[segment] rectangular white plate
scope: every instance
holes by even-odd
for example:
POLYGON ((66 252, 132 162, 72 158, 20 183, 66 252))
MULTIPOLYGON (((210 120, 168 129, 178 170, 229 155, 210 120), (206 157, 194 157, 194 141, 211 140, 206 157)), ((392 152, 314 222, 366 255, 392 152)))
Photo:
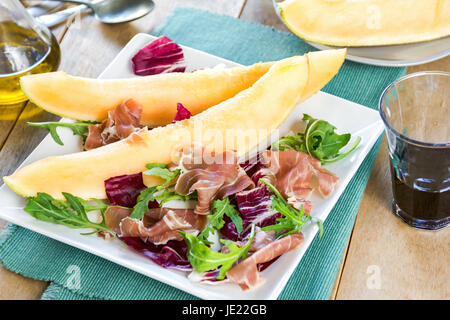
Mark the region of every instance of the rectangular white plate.
MULTIPOLYGON (((106 241, 94 235, 88 236, 80 235, 80 231, 57 225, 36 220, 22 210, 12 209, 12 207, 23 208, 26 200, 12 191, 4 184, 0 189, 0 218, 104 258, 204 299, 276 299, 284 287, 318 230, 317 225, 309 225, 304 228, 305 241, 299 248, 285 254, 261 274, 266 280, 264 284, 252 291, 244 292, 236 284, 226 283, 214 285, 195 283, 188 280, 186 273, 165 269, 155 264, 145 257, 125 247, 115 240, 106 241)), ((303 113, 307 113, 316 118, 327 120, 338 128, 342 132, 350 132, 352 137, 361 136, 362 141, 359 147, 349 156, 343 160, 325 166, 341 179, 336 189, 330 197, 323 199, 316 195, 312 197, 312 216, 325 220, 352 177, 383 130, 383 126, 377 111, 320 91, 309 99, 296 107, 280 128, 280 134, 284 135, 299 123, 303 113)), ((101 75, 100 78, 121 78, 134 77, 131 67, 131 57, 141 48, 155 38, 146 34, 137 34, 122 50, 101 75)), ((49 156, 65 154, 80 151, 79 139, 71 134, 69 129, 61 128, 61 137, 66 145, 60 147, 48 135, 21 165, 24 165, 49 156)), ((183 47, 189 70, 216 66, 223 63, 226 67, 236 66, 236 63, 187 47, 183 47)), ((260 147, 265 149, 266 141, 260 147)))

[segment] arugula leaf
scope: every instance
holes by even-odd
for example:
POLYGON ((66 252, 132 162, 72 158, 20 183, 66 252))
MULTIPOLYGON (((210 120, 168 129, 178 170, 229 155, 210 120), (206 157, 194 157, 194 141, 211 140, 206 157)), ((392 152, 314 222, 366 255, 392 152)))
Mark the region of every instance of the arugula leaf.
POLYGON ((243 231, 243 221, 238 212, 235 208, 230 202, 228 196, 222 200, 215 200, 212 205, 212 214, 208 216, 209 220, 208 224, 199 236, 200 239, 204 240, 208 238, 210 234, 216 232, 214 231, 222 229, 226 221, 223 219, 224 215, 228 216, 236 226, 236 229, 239 234, 243 231))
POLYGON ((324 163, 334 162, 342 159, 352 152, 359 144, 362 138, 358 136, 354 143, 344 153, 339 153, 341 149, 347 145, 352 137, 350 133, 338 135, 340 134, 335 133, 336 128, 328 122, 323 120, 315 119, 305 113, 302 120, 306 122, 307 124, 304 134, 300 133, 296 136, 288 136, 280 139, 271 146, 271 150, 280 150, 278 151, 290 150, 303 151, 314 157, 324 163))
POLYGON ((156 186, 155 186, 147 188, 141 191, 137 199, 137 202, 133 209, 132 213, 130 215, 131 218, 138 219, 142 219, 144 215, 148 210, 149 201, 150 202, 155 200, 155 196, 154 194, 158 191, 156 186))
POLYGON ((103 213, 108 207, 109 206, 102 201, 98 199, 92 198, 88 200, 85 200, 81 198, 77 197, 77 198, 81 203, 83 206, 85 211, 87 212, 91 211, 98 210, 103 213), (96 204, 92 204, 91 202, 93 201, 97 203, 96 204))
POLYGON ((176 200, 187 201, 195 198, 197 194, 192 194, 184 196, 178 194, 167 189, 163 189, 163 191, 159 193, 155 196, 155 199, 157 199, 160 205, 164 204, 164 203, 169 201, 176 200))
POLYGON ((98 124, 98 122, 92 121, 78 121, 74 123, 54 122, 37 122, 35 123, 31 122, 27 122, 28 125, 34 127, 41 127, 49 131, 51 136, 56 143, 60 145, 64 145, 62 141, 57 132, 57 127, 65 127, 71 129, 74 135, 80 135, 83 139, 84 142, 87 137, 89 125, 94 124, 98 124))
POLYGON ((88 207, 88 210, 85 209, 85 204, 78 199, 81 199, 68 193, 63 192, 64 200, 57 200, 48 194, 44 193, 38 193, 36 197, 29 197, 27 204, 24 210, 38 220, 64 225, 71 228, 91 228, 95 230, 95 232, 105 231, 116 237, 116 234, 111 229, 107 227, 104 220, 100 223, 95 223, 90 221, 87 216, 86 211, 91 211, 92 207, 88 207))
POLYGON ((305 151, 306 149, 303 139, 304 139, 304 135, 300 133, 299 132, 297 136, 287 136, 283 138, 279 139, 279 140, 272 144, 271 149, 273 151, 278 151, 276 150, 283 151, 288 150, 305 151))
POLYGON ((359 144, 362 137, 358 137, 355 142, 345 153, 339 154, 339 152, 343 147, 347 145, 351 138, 351 134, 348 133, 340 135, 335 133, 336 127, 335 127, 326 121, 315 119, 305 113, 302 120, 308 122, 305 134, 305 143, 307 152, 312 156, 324 163, 333 162, 342 159, 354 150, 359 144))
POLYGON ((175 200, 187 201, 193 199, 194 195, 181 196, 167 189, 159 189, 159 186, 154 186, 148 188, 141 191, 137 199, 137 202, 133 209, 132 213, 130 215, 131 218, 142 219, 145 213, 149 210, 148 208, 149 202, 157 200, 159 203, 161 205, 168 201, 175 200))
POLYGON ((160 190, 170 185, 173 180, 179 175, 181 170, 179 169, 172 171, 168 169, 166 164, 160 163, 150 163, 145 165, 148 170, 143 172, 143 174, 157 176, 165 180, 163 184, 158 187, 159 189, 160 190))
POLYGON ((276 188, 269 182, 265 179, 260 179, 259 182, 263 183, 275 194, 271 196, 272 202, 272 208, 280 213, 285 217, 276 219, 278 223, 274 225, 264 227, 260 230, 267 231, 275 230, 282 237, 302 231, 303 225, 309 220, 310 222, 313 218, 309 215, 305 215, 304 207, 302 205, 301 210, 298 210, 289 205, 276 188))
POLYGON ((221 239, 221 242, 228 248, 228 252, 226 253, 217 252, 212 250, 198 238, 192 235, 179 231, 183 235, 188 247, 187 257, 191 264, 194 270, 201 273, 206 271, 213 270, 220 267, 219 275, 217 277, 218 281, 224 279, 227 271, 232 268, 233 264, 240 259, 245 259, 247 255, 254 237, 254 225, 253 225, 247 244, 242 247, 238 247, 233 241, 221 239))

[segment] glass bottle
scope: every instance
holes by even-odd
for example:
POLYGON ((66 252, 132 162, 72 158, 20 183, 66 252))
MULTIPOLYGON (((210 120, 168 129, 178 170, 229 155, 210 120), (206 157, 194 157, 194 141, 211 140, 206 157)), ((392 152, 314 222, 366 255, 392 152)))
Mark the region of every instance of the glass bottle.
POLYGON ((19 80, 21 76, 29 74, 40 73, 54 71, 58 68, 60 61, 60 49, 57 41, 48 28, 37 22, 34 18, 30 16, 22 5, 18 0, 0 0, 0 106, 13 104, 21 102, 27 99, 21 90, 19 80))

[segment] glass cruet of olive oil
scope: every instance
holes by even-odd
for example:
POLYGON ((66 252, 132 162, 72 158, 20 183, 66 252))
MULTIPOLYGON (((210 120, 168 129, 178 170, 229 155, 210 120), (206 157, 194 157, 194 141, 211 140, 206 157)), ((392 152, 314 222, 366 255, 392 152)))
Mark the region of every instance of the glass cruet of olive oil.
POLYGON ((60 62, 60 51, 58 43, 48 28, 41 24, 28 14, 26 10, 18 0, 0 0, 0 106, 13 104, 21 102, 27 99, 21 90, 19 80, 21 76, 29 74, 48 72, 56 70, 60 62))

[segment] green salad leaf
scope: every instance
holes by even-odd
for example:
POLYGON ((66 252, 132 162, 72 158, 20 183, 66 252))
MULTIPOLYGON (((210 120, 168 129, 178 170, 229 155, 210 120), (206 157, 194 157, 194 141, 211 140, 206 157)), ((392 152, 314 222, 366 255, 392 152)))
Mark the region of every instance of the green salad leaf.
POLYGON ((145 213, 149 210, 148 208, 149 202, 151 202, 155 200, 155 193, 158 192, 157 188, 158 187, 154 186, 148 188, 141 191, 137 199, 137 202, 133 209, 132 213, 130 214, 130 218, 138 219, 142 219, 145 213))
POLYGON ((191 264, 194 270, 201 273, 219 268, 219 274, 217 277, 218 281, 224 279, 227 271, 231 269, 234 263, 241 259, 245 259, 247 255, 254 237, 254 225, 253 225, 247 244, 242 247, 237 246, 233 241, 221 239, 221 242, 228 248, 227 253, 223 253, 211 250, 208 246, 195 236, 178 231, 183 235, 188 247, 187 257, 191 264))
POLYGON ((98 124, 98 122, 92 121, 78 121, 74 123, 56 122, 27 122, 28 125, 34 127, 40 127, 45 129, 49 131, 51 136, 56 143, 60 145, 64 145, 61 139, 56 130, 59 127, 65 127, 71 129, 74 135, 78 135, 82 137, 84 142, 86 140, 88 133, 88 129, 89 125, 94 124, 98 124))
POLYGON ((29 197, 27 204, 23 210, 35 218, 39 220, 63 225, 72 228, 91 228, 98 232, 105 231, 116 237, 116 234, 111 229, 107 227, 104 220, 100 223, 91 222, 88 218, 86 212, 94 210, 104 210, 106 205, 107 204, 100 204, 99 200, 98 204, 94 206, 79 198, 68 193, 63 192, 62 194, 66 200, 57 200, 48 194, 44 193, 38 193, 36 197, 29 197))
POLYGON ((275 194, 271 196, 272 204, 272 208, 282 214, 283 218, 276 219, 278 223, 276 224, 264 227, 260 230, 267 231, 275 230, 278 236, 283 237, 292 234, 300 232, 307 221, 311 221, 316 222, 319 228, 319 241, 322 237, 323 233, 323 224, 321 220, 316 218, 313 218, 309 215, 305 215, 304 207, 302 206, 300 211, 288 204, 288 203, 276 188, 269 182, 265 179, 260 179, 259 182, 263 183, 275 194))
POLYGON ((145 213, 149 210, 148 206, 150 202, 157 200, 160 205, 172 200, 176 200, 187 201, 195 198, 195 194, 184 196, 175 193, 166 189, 160 189, 159 186, 153 186, 148 188, 141 191, 137 199, 137 202, 133 209, 132 213, 130 215, 131 218, 142 219, 145 213))
POLYGON ((172 171, 167 168, 167 164, 159 163, 150 163, 146 165, 147 170, 143 172, 143 174, 157 176, 165 180, 163 184, 158 187, 159 189, 160 190, 167 187, 168 186, 173 182, 173 180, 177 178, 180 173, 181 169, 177 169, 172 171))
POLYGON ((196 193, 184 196, 178 194, 168 189, 164 189, 158 193, 155 197, 156 201, 157 199, 160 205, 161 205, 169 201, 175 200, 186 201, 196 199, 196 193))
POLYGON ((305 151, 306 153, 306 149, 303 139, 304 141, 304 136, 302 133, 298 133, 298 135, 294 136, 287 136, 283 138, 280 139, 271 145, 271 150, 276 150, 283 151, 288 150, 305 151))
POLYGON ((227 197, 222 200, 216 200, 212 203, 211 210, 212 214, 208 215, 209 221, 206 227, 198 237, 203 240, 207 239, 211 233, 213 233, 217 230, 222 229, 226 221, 223 219, 224 215, 228 216, 236 226, 236 229, 239 234, 243 231, 243 223, 242 219, 239 214, 238 210, 231 204, 228 197, 227 197))
POLYGON ((362 138, 358 136, 354 143, 342 153, 338 152, 349 143, 351 136, 349 133, 340 135, 335 132, 336 128, 333 125, 326 121, 313 118, 305 113, 302 119, 307 125, 304 134, 300 133, 296 136, 288 136, 280 139, 272 145, 271 150, 281 150, 279 151, 290 150, 303 151, 324 163, 334 162, 344 158, 352 152, 359 144, 362 138))

